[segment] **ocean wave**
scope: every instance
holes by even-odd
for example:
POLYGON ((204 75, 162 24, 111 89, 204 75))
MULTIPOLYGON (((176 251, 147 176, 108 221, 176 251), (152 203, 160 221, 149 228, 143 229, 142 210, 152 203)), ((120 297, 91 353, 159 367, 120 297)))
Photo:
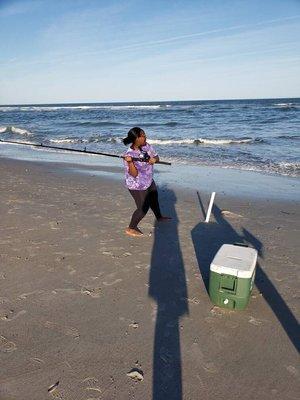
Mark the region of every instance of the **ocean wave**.
POLYGON ((119 138, 108 136, 95 135, 87 138, 74 137, 70 137, 62 138, 63 137, 49 139, 48 142, 51 143, 61 144, 65 143, 74 144, 78 144, 99 143, 115 143, 119 142, 120 143, 122 142, 122 138, 119 138))
POLYGON ((217 139, 199 138, 197 139, 170 139, 172 140, 166 139, 150 139, 147 141, 151 144, 160 145, 171 145, 175 144, 184 145, 214 145, 218 146, 221 145, 244 144, 262 143, 265 141, 260 138, 251 138, 229 139, 223 139, 221 138, 217 139))
POLYGON ((78 138, 58 138, 54 139, 49 139, 48 142, 51 143, 61 144, 68 143, 72 144, 81 143, 87 143, 87 140, 82 139, 78 138))
POLYGON ((9 106, 5 107, 1 106, 3 107, 0 107, 0 111, 5 112, 13 111, 18 110, 20 109, 17 107, 9 106))
POLYGON ((120 110, 125 109, 123 110, 134 109, 152 109, 156 109, 165 108, 165 106, 163 105, 129 105, 119 106, 115 105, 117 106, 105 106, 103 107, 108 108, 114 110, 120 110))
POLYGON ((278 172, 285 175, 294 176, 299 176, 300 174, 300 163, 298 162, 286 162, 282 161, 275 165, 275 169, 279 171, 278 172))
MULTIPOLYGON (((92 127, 113 126, 124 126, 129 127, 128 123, 124 123, 115 121, 70 121, 68 122, 64 122, 61 124, 71 126, 76 126, 80 127, 81 126, 92 127)), ((147 122, 140 124, 144 127, 163 126, 174 127, 182 124, 178 123, 180 122, 170 121, 168 122, 157 123, 155 122, 147 122)))
MULTIPOLYGON (((243 164, 220 165, 215 165, 227 169, 237 169, 245 171, 250 171, 271 174, 277 174, 285 176, 292 177, 296 178, 300 176, 300 172, 299 165, 284 165, 285 163, 280 164, 282 165, 276 164, 269 165, 263 166, 259 165, 243 164)), ((206 165, 210 165, 212 164, 208 164, 206 165)))
POLYGON ((297 108, 297 105, 294 103, 276 103, 273 105, 277 108, 284 109, 293 109, 297 108))
POLYGON ((92 127, 111 126, 127 126, 127 124, 119 122, 113 121, 69 121, 71 122, 67 122, 61 123, 64 125, 81 127, 80 126, 92 127))
POLYGON ((282 135, 277 137, 280 139, 294 140, 298 140, 300 139, 300 135, 289 135, 291 136, 286 135, 282 135))
POLYGON ((199 138, 201 139, 197 139, 193 142, 196 144, 216 145, 221 145, 240 144, 246 144, 253 143, 260 140, 250 138, 232 139, 205 139, 199 138))
POLYGON ((19 108, 20 111, 36 111, 40 112, 47 111, 57 111, 69 109, 72 110, 86 110, 95 109, 99 107, 93 106, 24 106, 19 108))
POLYGON ((7 133, 16 134, 24 136, 29 136, 34 134, 25 129, 20 128, 12 126, 7 126, 5 127, 0 127, 0 133, 7 133))
POLYGON ((232 169, 257 172, 267 174, 275 174, 292 177, 296 178, 300 176, 300 162, 274 162, 268 161, 268 162, 261 160, 261 162, 248 162, 244 160, 243 162, 235 160, 230 162, 226 161, 221 161, 220 159, 208 160, 210 159, 205 159, 181 158, 183 157, 169 157, 168 160, 169 162, 178 164, 191 165, 212 166, 227 169, 232 169))
POLYGON ((164 145, 183 144, 194 144, 195 140, 193 139, 180 139, 176 140, 170 139, 147 139, 147 142, 152 145, 164 145))
POLYGON ((168 121, 170 122, 161 122, 163 123, 155 122, 147 122, 140 124, 144 127, 148 127, 161 126, 164 126, 173 127, 178 126, 183 124, 178 122, 172 121, 168 121))
POLYGON ((0 111, 6 112, 11 111, 35 111, 39 112, 48 111, 71 110, 77 110, 81 111, 102 109, 107 110, 122 110, 139 109, 144 110, 166 109, 172 107, 171 105, 73 105, 75 106, 69 105, 58 105, 56 106, 10 106, 0 107, 0 111))

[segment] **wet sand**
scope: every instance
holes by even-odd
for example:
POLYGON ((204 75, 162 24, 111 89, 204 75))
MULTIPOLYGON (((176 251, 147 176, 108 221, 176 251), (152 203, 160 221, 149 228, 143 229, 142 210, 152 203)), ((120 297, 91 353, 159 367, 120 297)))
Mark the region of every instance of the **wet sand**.
POLYGON ((163 212, 174 217, 171 223, 156 224, 150 211, 140 225, 145 234, 144 238, 132 238, 123 234, 133 210, 133 201, 121 182, 107 176, 85 175, 72 171, 61 164, 33 163, 2 158, 0 162, 0 194, 1 198, 0 253, 0 400, 82 399, 222 399, 229 394, 231 399, 297 399, 299 392, 299 289, 299 202, 293 200, 241 198, 218 194, 210 224, 203 223, 209 195, 202 188, 186 191, 170 186, 161 187, 159 193, 163 212), (233 312, 214 307, 209 300, 207 289, 209 264, 221 243, 247 242, 259 251, 256 285, 246 311, 233 312), (133 369, 139 373, 127 375, 133 369))

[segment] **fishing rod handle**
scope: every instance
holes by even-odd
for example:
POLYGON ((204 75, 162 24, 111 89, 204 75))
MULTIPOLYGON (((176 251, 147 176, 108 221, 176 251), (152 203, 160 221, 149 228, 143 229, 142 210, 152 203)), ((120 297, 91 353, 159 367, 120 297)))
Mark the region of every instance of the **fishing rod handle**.
MULTIPOLYGON (((131 158, 133 161, 146 162, 149 160, 144 160, 137 157, 132 157, 131 158)), ((171 163, 163 161, 159 161, 154 164, 172 165, 171 163)), ((121 158, 125 159, 126 156, 121 156, 121 158)))

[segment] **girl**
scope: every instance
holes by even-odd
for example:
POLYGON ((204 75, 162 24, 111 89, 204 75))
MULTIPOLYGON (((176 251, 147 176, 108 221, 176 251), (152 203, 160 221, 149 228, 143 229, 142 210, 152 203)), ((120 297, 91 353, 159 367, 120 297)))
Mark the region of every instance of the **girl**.
POLYGON ((125 231, 128 235, 135 236, 143 236, 143 232, 137 227, 138 224, 146 214, 150 207, 158 221, 170 220, 171 218, 162 216, 159 205, 157 189, 153 177, 153 164, 159 161, 159 158, 153 147, 146 142, 146 134, 140 127, 134 127, 128 132, 127 137, 122 140, 125 145, 131 144, 124 156, 125 176, 125 183, 136 204, 137 208, 133 214, 129 226, 125 231), (139 158, 147 161, 135 161, 131 158, 139 158))

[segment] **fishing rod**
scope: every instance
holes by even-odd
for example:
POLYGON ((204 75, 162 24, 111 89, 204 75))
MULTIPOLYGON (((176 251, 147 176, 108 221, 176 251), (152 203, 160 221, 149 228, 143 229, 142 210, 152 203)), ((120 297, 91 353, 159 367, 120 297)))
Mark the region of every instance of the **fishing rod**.
MULTIPOLYGON (((29 146, 34 147, 48 148, 53 149, 67 151, 80 153, 98 155, 107 156, 116 158, 120 158, 124 159, 126 157, 124 156, 120 156, 115 154, 99 152, 92 151, 86 150, 86 146, 83 150, 81 149, 75 149, 60 147, 52 146, 41 143, 40 144, 32 143, 21 142, 17 142, 6 140, 1 140, 0 138, 0 142, 5 143, 29 146)), ((150 157, 145 151, 143 154, 142 152, 142 157, 132 157, 133 162, 134 161, 146 162, 148 161, 150 157)), ((171 165, 171 163, 162 161, 159 161, 155 164, 171 165)))

